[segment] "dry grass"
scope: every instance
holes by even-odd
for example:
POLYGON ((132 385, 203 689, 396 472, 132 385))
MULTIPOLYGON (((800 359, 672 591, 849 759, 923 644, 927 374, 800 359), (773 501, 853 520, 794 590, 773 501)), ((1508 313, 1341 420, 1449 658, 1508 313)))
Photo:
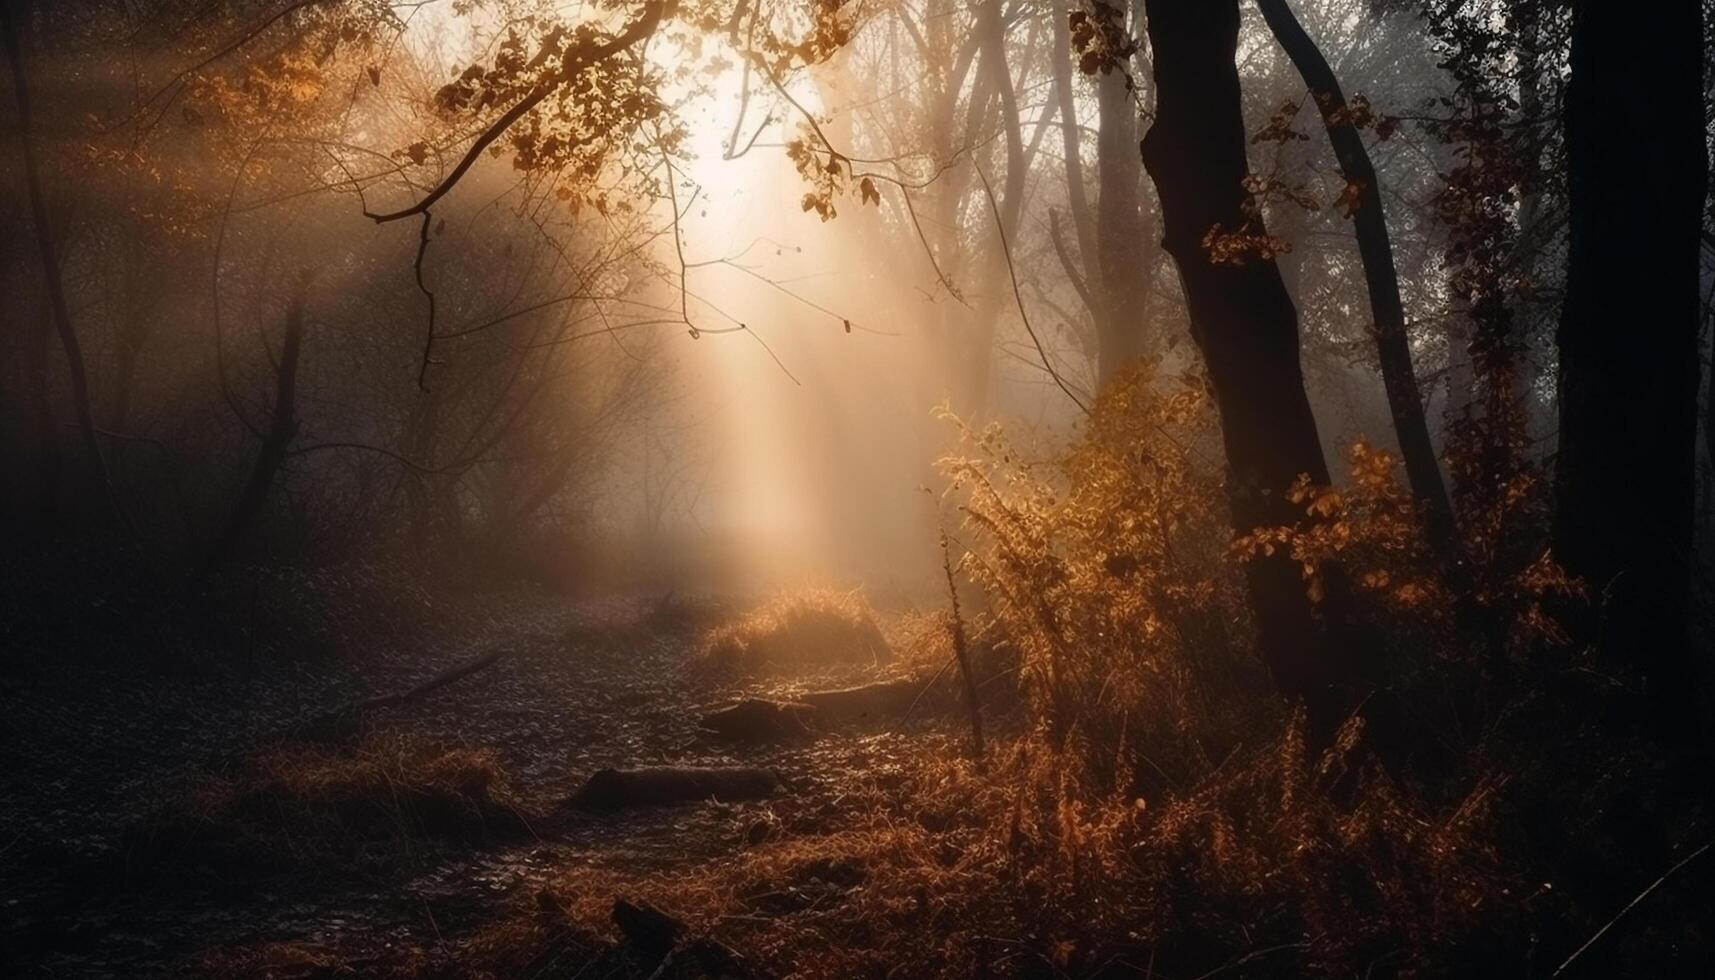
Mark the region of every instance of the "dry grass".
POLYGON ((943 743, 923 743, 883 773, 852 772, 835 811, 812 823, 788 818, 733 852, 695 855, 665 871, 581 865, 566 870, 507 917, 450 951, 403 958, 374 974, 421 978, 510 976, 558 957, 569 973, 593 966, 595 975, 642 977, 653 970, 647 958, 629 954, 610 917, 616 898, 654 906, 687 924, 688 940, 710 939, 741 954, 755 974, 816 980, 868 976, 933 978, 1119 975, 1197 976, 1244 962, 1246 976, 1395 975, 1408 963, 1427 975, 1461 975, 1504 944, 1531 934, 1533 895, 1502 871, 1487 817, 1495 786, 1485 782, 1460 799, 1433 806, 1396 785, 1364 755, 1356 728, 1325 754, 1310 756, 1291 725, 1278 741, 1235 760, 1195 788, 1151 800, 1101 791, 1072 754, 1032 735, 1003 743, 984 771, 949 755, 943 743))
POLYGON ((308 945, 287 943, 265 943, 235 949, 215 951, 204 955, 197 964, 198 972, 210 977, 253 978, 257 980, 328 980, 360 976, 357 966, 337 955, 308 945))
MULTIPOLYGON (((1218 478, 1194 465, 1211 429, 1199 386, 1159 389, 1136 377, 1109 388, 1082 439, 1052 464, 1023 463, 996 428, 969 434, 968 455, 948 461, 972 547, 961 568, 988 598, 970 617, 981 680, 1010 687, 1023 717, 980 764, 962 757, 962 740, 922 736, 902 756, 820 776, 837 784, 819 811, 758 819, 746 847, 691 855, 670 870, 582 865, 567 869, 529 902, 458 950, 399 966, 416 978, 517 976, 556 956, 580 976, 686 976, 629 956, 609 919, 615 898, 652 904, 682 921, 691 935, 738 951, 758 976, 798 977, 1393 977, 1544 976, 1710 831, 1706 799, 1675 782, 1657 750, 1626 732, 1627 690, 1559 648, 1543 608, 1568 585, 1527 552, 1484 559, 1482 631, 1460 627, 1421 554, 1414 519, 1385 454, 1355 449, 1352 486, 1301 492, 1327 519, 1309 534, 1269 528, 1235 546, 1219 506, 1218 478), (1385 741, 1354 717, 1324 750, 1306 744, 1303 718, 1279 702, 1251 651, 1240 562, 1256 546, 1284 547, 1306 563, 1309 589, 1323 560, 1351 569, 1393 683, 1371 715, 1389 722, 1385 741)), ((755 671, 875 662, 885 648, 869 608, 854 593, 794 592, 703 636, 702 653, 713 662, 755 671)), ((1688 976, 1715 956, 1706 914, 1714 884, 1686 876, 1579 962, 1584 976, 1688 976)), ((926 615, 896 624, 901 670, 935 673, 951 659, 945 619, 926 615)))
POLYGON ((814 670, 842 666, 875 665, 889 660, 893 656, 872 609, 860 593, 823 589, 803 589, 776 594, 758 608, 704 633, 697 648, 704 661, 742 672, 774 672, 814 670))
POLYGON ((395 859, 430 841, 470 842, 515 837, 528 827, 492 750, 435 747, 393 737, 374 737, 354 748, 291 746, 265 752, 237 779, 208 779, 134 830, 128 840, 131 864, 142 871, 234 863, 254 871, 313 871, 328 861, 359 865, 395 859))

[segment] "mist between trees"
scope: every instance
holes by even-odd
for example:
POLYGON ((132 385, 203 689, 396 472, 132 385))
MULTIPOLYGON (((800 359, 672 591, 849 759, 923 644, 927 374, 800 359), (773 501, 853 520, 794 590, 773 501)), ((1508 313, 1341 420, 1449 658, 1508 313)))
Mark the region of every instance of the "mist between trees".
MULTIPOLYGON (((1466 893, 1503 903, 1499 881, 1560 866, 1524 844, 1528 808, 1570 792, 1517 719, 1577 728, 1585 768, 1636 772, 1651 815, 1708 802, 1679 777, 1707 763, 1715 404, 1706 390, 1715 254, 1709 195, 1709 3, 1629 9, 1595 0, 905 0, 639 0, 572 8, 532 0, 3 3, 7 76, 0 345, 0 640, 20 662, 80 649, 130 663, 352 644, 366 616, 406 596, 734 596, 811 583, 861 589, 888 616, 953 607, 931 646, 958 667, 980 761, 1016 748, 1015 805, 1048 804, 1044 756, 1077 760, 1055 807, 1164 795, 1232 814, 1322 758, 1326 810, 1296 814, 1352 847, 1354 814, 1433 826, 1517 776, 1524 789, 1490 849, 1521 864, 1461 863, 1424 903, 1466 893), (984 743, 973 664, 998 648, 1012 726, 984 743), (1524 757, 1515 773, 1488 765, 1502 745, 1524 757), (1355 751, 1354 782, 1326 771, 1355 751)), ((1640 875, 1708 835, 1699 817, 1565 837, 1640 875)), ((1304 969, 1357 970, 1360 953, 1312 934, 1343 920, 1333 913, 1283 937, 1304 969)), ((1482 931, 1456 914, 1423 926, 1414 905, 1373 948, 1482 931)), ((1560 911, 1557 942, 1592 927, 1616 891, 1591 886, 1560 911)), ((1501 940, 1459 966, 1571 953, 1501 940)), ((1124 846, 1163 853, 1186 842, 1154 824, 1124 846)), ((1409 845, 1377 880, 1434 862, 1409 845)), ((1240 932, 1214 926, 1184 949, 1220 948, 1240 932)), ((1693 929, 1674 940, 1707 955, 1709 938, 1693 929)), ((1157 939, 1185 924, 1155 909, 1157 939)))

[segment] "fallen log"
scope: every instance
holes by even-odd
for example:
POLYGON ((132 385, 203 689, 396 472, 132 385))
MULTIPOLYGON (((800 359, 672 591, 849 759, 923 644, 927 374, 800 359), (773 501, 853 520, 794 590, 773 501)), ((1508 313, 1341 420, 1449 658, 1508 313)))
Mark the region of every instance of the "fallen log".
POLYGON ((903 714, 922 694, 923 681, 906 678, 841 689, 804 693, 799 700, 815 709, 819 718, 830 723, 858 723, 873 722, 903 714))
POLYGON ((804 693, 795 702, 749 697, 704 715, 700 720, 701 729, 712 735, 738 741, 775 741, 803 737, 835 725, 864 725, 904 718, 916 707, 925 706, 935 711, 951 707, 951 692, 939 682, 939 675, 926 683, 919 679, 896 679, 847 688, 804 693))
POLYGON ((765 769, 746 767, 661 766, 626 770, 604 769, 596 771, 569 800, 570 805, 581 809, 604 810, 668 805, 709 800, 728 802, 762 798, 772 795, 781 787, 775 773, 765 769))
POLYGON ((700 727, 711 734, 724 738, 743 741, 778 741, 806 736, 816 729, 819 710, 807 703, 756 698, 745 698, 735 703, 704 715, 700 720, 700 727))

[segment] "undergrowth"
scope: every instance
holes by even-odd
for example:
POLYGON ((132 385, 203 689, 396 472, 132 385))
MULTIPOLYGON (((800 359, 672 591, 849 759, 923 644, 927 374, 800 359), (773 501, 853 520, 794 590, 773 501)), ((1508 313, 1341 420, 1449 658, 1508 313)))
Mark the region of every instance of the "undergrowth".
POLYGON ((891 659, 892 652, 867 601, 857 592, 807 588, 777 594, 755 609, 705 632, 699 643, 699 655, 708 662, 727 669, 748 672, 806 670, 843 665, 871 665, 891 659))
POLYGON ((470 843, 519 838, 529 827, 493 750, 431 746, 396 737, 374 735, 355 747, 292 745, 263 752, 236 778, 203 777, 194 788, 135 827, 126 838, 126 859, 132 871, 145 874, 182 869, 186 861, 197 867, 235 867, 261 873, 292 872, 314 875, 332 864, 346 869, 389 862, 433 842, 470 843))
MULTIPOLYGON (((410 977, 525 975, 550 961, 608 976, 701 976, 698 967, 629 952, 611 921, 615 898, 650 905, 744 959, 749 975, 804 977, 1384 977, 1549 976, 1570 959, 1572 976, 1680 976, 1715 953, 1706 913, 1715 892, 1708 869, 1668 881, 1665 873, 1711 833, 1700 791, 1679 780, 1633 720, 1637 689, 1567 646, 1551 611, 1582 593, 1539 548, 1495 542, 1497 528, 1533 535, 1541 485, 1519 466, 1465 525, 1463 585, 1428 548, 1391 454, 1359 443, 1340 487, 1295 486, 1306 522, 1233 536, 1223 510, 1212 414, 1198 378, 1162 379, 1140 371, 1110 387, 1075 443, 1044 460, 1024 457, 998 427, 966 432, 964 452, 944 462, 967 553, 958 567, 986 599, 968 621, 983 684, 1006 686, 1024 711, 976 760, 960 738, 924 739, 898 764, 842 775, 838 812, 819 822, 761 822, 746 846, 657 871, 577 865, 457 950, 393 964, 410 977), (1329 567, 1344 568, 1382 686, 1326 743, 1308 738, 1305 716, 1279 700, 1253 653, 1242 583, 1243 561, 1283 550, 1302 565, 1307 595, 1323 603, 1329 567), (1624 908, 1652 885, 1650 914, 1624 919, 1624 908)), ((812 668, 825 657, 872 662, 882 650, 873 616, 853 593, 794 593, 704 635, 703 655, 741 669, 812 668)), ((902 664, 918 674, 943 670, 951 654, 946 617, 928 613, 901 625, 902 664)))

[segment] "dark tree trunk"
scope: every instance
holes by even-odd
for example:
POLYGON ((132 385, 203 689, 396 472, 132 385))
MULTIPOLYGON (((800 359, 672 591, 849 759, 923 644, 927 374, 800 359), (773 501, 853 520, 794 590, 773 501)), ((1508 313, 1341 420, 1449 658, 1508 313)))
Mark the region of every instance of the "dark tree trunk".
POLYGON ((23 361, 21 403, 23 417, 21 434, 28 448, 25 458, 30 462, 8 477, 16 480, 18 511, 12 518, 37 546, 46 545, 59 525, 62 469, 60 432, 52 402, 48 368, 53 328, 49 317, 43 315, 45 303, 39 297, 28 306, 33 314, 21 322, 23 361))
POLYGON ((36 239, 53 323, 67 358, 71 389, 79 433, 88 464, 108 504, 122 523, 128 526, 112 485, 91 405, 89 385, 80 343, 71 321, 33 140, 31 105, 27 78, 11 0, 0 0, 0 33, 10 63, 18 117, 18 135, 36 239))
POLYGON ((295 413, 296 388, 304 325, 304 294, 307 284, 300 282, 288 311, 276 375, 276 395, 273 413, 249 477, 225 524, 216 539, 208 560, 208 568, 214 568, 231 558, 257 520, 298 430, 299 423, 295 413))
MULTIPOLYGON (((0 465, 0 528, 39 548, 47 542, 56 524, 57 477, 59 465, 59 434, 49 395, 48 365, 52 326, 40 308, 44 305, 32 283, 12 295, 16 301, 0 310, 0 334, 12 357, 0 352, 0 450, 9 465, 0 465)), ((29 264, 26 258, 7 249, 2 260, 12 262, 0 284, 0 289, 13 289, 30 278, 21 267, 29 264)))
POLYGON ((1590 0, 1576 6, 1565 120, 1570 210, 1567 285, 1560 326, 1559 444, 1555 484, 1554 553, 1563 566, 1586 580, 1600 607, 1599 620, 1582 623, 1584 637, 1597 640, 1604 652, 1637 664, 1667 711, 1657 713, 1665 722, 1686 724, 1697 666, 1688 649, 1689 558, 1694 522, 1695 451, 1698 389, 1699 245, 1707 176, 1704 137, 1702 28, 1698 3, 1664 4, 1649 10, 1590 0))
POLYGON ((111 425, 118 432, 128 432, 139 363, 150 332, 151 292, 147 227, 140 223, 126 228, 122 294, 124 305, 115 356, 112 409, 110 413, 111 425))
MULTIPOLYGON (((1301 372, 1297 316, 1273 260, 1253 253, 1220 259, 1210 253, 1211 236, 1266 233, 1259 215, 1249 208, 1243 183, 1248 170, 1239 78, 1235 64, 1239 22, 1238 0, 1146 0, 1157 100, 1156 118, 1142 144, 1142 158, 1161 199, 1166 248, 1180 270, 1194 339, 1203 354, 1219 411, 1229 469, 1228 486, 1234 528, 1242 534, 1256 527, 1301 524, 1305 511, 1286 500, 1286 490, 1302 475, 1326 484, 1329 475, 1301 372)), ((1334 686, 1344 681, 1336 650, 1315 616, 1298 564, 1282 553, 1247 562, 1247 579, 1261 653, 1282 693, 1306 701, 1319 724, 1326 725, 1343 707, 1334 686)))
POLYGON ((1715 486, 1715 341, 1711 342, 1710 349, 1710 369, 1707 375, 1705 390, 1703 428, 1703 434, 1705 453, 1710 465, 1711 484, 1715 486))
MULTIPOLYGON (((1542 182, 1530 178, 1522 192, 1517 215, 1518 239, 1515 248, 1517 275, 1530 286, 1513 299, 1514 317, 1521 340, 1521 355, 1517 359, 1516 396, 1520 401, 1525 432, 1533 441, 1546 435, 1550 417, 1537 393, 1546 359, 1546 341, 1539 342, 1546 305, 1537 293, 1550 257, 1554 222, 1549 216, 1542 182)), ((1508 0, 1507 17, 1516 40, 1514 54, 1517 61, 1519 120, 1529 125, 1544 118, 1546 111, 1543 96, 1544 72, 1542 58, 1544 6, 1535 0, 1508 0)), ((1533 172, 1540 168, 1546 135, 1535 135, 1521 142, 1527 170, 1533 172)))
POLYGON ((1353 221, 1374 320, 1374 331, 1383 383, 1411 488, 1423 511, 1433 546, 1445 557, 1453 558, 1458 546, 1454 515, 1437 461, 1412 360, 1398 278, 1375 167, 1352 120, 1344 95, 1326 58, 1295 17, 1286 0, 1256 0, 1265 21, 1305 83, 1318 106, 1343 177, 1358 190, 1353 221))

